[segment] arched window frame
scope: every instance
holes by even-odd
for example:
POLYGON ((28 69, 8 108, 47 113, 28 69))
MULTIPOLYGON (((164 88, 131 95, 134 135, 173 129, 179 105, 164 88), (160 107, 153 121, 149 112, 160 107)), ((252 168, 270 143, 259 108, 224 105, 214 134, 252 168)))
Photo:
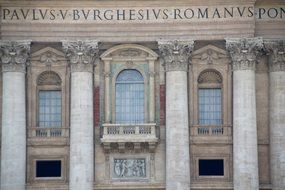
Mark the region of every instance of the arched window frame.
POLYGON ((138 67, 134 66, 126 68, 127 67, 121 66, 114 74, 114 75, 112 78, 112 121, 116 122, 116 107, 115 109, 116 103, 116 80, 120 73, 124 71, 125 70, 135 70, 139 72, 142 76, 144 81, 144 123, 147 123, 149 119, 149 115, 148 112, 149 108, 148 101, 149 103, 149 98, 147 95, 149 82, 147 77, 144 71, 138 67))
POLYGON ((157 77, 155 77, 157 72, 159 71, 157 67, 158 66, 157 62, 158 56, 155 52, 148 48, 141 45, 133 44, 123 44, 121 45, 115 46, 109 49, 100 56, 101 58, 104 70, 104 110, 104 116, 103 123, 107 125, 110 124, 115 124, 115 109, 114 105, 115 101, 115 80, 117 76, 122 70, 127 69, 133 69, 137 70, 142 74, 144 78, 145 90, 145 123, 150 123, 155 125, 156 121, 156 112, 157 108, 156 103, 156 95, 155 93, 157 77), (149 68, 147 70, 145 66, 149 68))
POLYGON ((223 125, 224 123, 224 113, 223 96, 224 96, 223 89, 223 78, 220 72, 214 69, 205 69, 198 75, 197 84, 198 82, 197 95, 198 99, 197 104, 197 113, 198 125, 219 125, 223 125), (200 100, 200 96, 199 95, 200 89, 220 89, 221 98, 220 102, 221 100, 221 114, 220 118, 221 122, 220 124, 201 124, 200 121, 200 108, 199 104, 200 100), (213 78, 208 79, 208 81, 202 81, 202 79, 203 75, 207 76, 207 74, 213 74, 217 76, 213 77, 215 76, 209 76, 213 78), (215 80, 217 81, 212 81, 215 80))
MULTIPOLYGON (((41 91, 60 91, 61 97, 61 122, 60 126, 51 126, 51 128, 58 127, 63 127, 63 111, 64 113, 63 104, 63 95, 62 84, 62 80, 60 76, 57 72, 49 70, 50 71, 45 71, 39 74, 37 78, 36 99, 37 97, 36 116, 36 126, 39 127, 40 127, 40 118, 39 120, 40 114, 40 109, 39 111, 40 103, 40 99, 39 95, 41 91), (43 79, 44 75, 51 75, 48 77, 55 77, 52 79, 47 77, 46 79, 43 79)), ((48 127, 41 127, 44 128, 50 128, 48 127)))

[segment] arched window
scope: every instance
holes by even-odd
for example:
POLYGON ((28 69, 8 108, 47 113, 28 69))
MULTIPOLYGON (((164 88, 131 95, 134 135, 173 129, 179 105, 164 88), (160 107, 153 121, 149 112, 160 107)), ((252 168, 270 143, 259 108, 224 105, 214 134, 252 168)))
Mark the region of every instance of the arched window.
POLYGON ((61 84, 61 80, 59 76, 59 75, 52 71, 46 71, 41 74, 38 78, 37 84, 38 86, 38 127, 61 127, 62 123, 62 107, 61 84))
POLYGON ((128 69, 120 72, 116 79, 116 107, 115 105, 116 113, 116 123, 129 124, 144 123, 145 117, 145 108, 144 101, 145 103, 144 90, 144 79, 141 73, 134 69, 128 69))
POLYGON ((222 78, 220 74, 216 71, 214 70, 207 70, 203 72, 199 75, 198 82, 198 87, 199 85, 198 93, 199 115, 199 125, 221 125, 222 123, 222 78))

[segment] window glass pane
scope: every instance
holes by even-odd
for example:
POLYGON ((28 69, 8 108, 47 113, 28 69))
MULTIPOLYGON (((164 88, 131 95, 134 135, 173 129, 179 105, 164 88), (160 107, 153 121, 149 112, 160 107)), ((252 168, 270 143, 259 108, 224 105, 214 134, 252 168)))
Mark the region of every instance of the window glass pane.
POLYGON ((38 112, 39 127, 61 127, 61 91, 40 91, 39 94, 39 105, 38 112))
POLYGON ((211 160, 205 159, 199 159, 199 176, 223 176, 224 174, 224 160, 222 159, 209 159, 211 160))
POLYGON ((123 70, 119 75, 116 80, 116 123, 143 123, 144 121, 144 83, 143 76, 136 70, 123 70))
POLYGON ((37 161, 36 162, 36 177, 61 177, 61 160, 39 160, 37 161))
POLYGON ((222 120, 221 97, 221 89, 199 89, 199 124, 202 125, 220 125, 222 124, 222 120))

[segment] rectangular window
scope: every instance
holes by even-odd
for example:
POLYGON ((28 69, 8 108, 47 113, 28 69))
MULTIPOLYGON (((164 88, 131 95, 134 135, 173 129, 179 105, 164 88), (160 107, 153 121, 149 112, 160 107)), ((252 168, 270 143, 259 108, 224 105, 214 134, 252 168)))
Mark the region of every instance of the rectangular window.
POLYGON ((61 160, 37 160, 36 163, 36 177, 61 177, 61 160))
POLYGON ((224 160, 222 159, 199 159, 199 176, 224 176, 224 160))
POLYGON ((221 125, 222 123, 222 103, 221 89, 199 89, 199 124, 202 125, 221 125))
POLYGON ((48 91, 44 90, 46 91, 39 91, 39 104, 38 113, 39 127, 61 127, 61 91, 48 91))

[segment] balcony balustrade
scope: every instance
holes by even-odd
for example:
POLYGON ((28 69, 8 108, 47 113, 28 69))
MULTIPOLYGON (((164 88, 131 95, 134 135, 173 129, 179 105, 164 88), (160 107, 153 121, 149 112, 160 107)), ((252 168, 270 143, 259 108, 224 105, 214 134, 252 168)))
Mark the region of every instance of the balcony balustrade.
POLYGON ((143 143, 148 143, 148 144, 150 148, 154 148, 156 143, 158 142, 158 139, 156 133, 156 124, 154 123, 145 123, 143 124, 103 124, 103 134, 101 140, 105 148, 110 149, 111 142, 112 143, 117 143, 120 150, 120 148, 124 149, 125 145, 125 143, 133 143, 135 147, 140 148, 140 144, 143 143))
POLYGON ((69 137, 69 128, 59 128, 61 127, 55 128, 47 128, 39 127, 35 127, 33 128, 29 128, 28 134, 29 138, 35 138, 33 137, 42 138, 54 138, 65 137, 69 137))

